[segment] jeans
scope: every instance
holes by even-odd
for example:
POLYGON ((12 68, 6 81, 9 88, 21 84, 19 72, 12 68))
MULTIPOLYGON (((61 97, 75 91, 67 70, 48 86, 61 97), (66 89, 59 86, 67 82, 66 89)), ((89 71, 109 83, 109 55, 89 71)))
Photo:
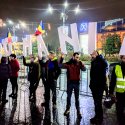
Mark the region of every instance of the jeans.
POLYGON ((17 94, 18 90, 17 77, 10 77, 10 81, 12 85, 12 94, 18 95, 17 94))
POLYGON ((6 93, 7 87, 8 79, 2 79, 4 80, 0 80, 0 101, 2 96, 2 101, 5 101, 6 99, 6 93))
POLYGON ((71 104, 71 100, 72 92, 74 89, 75 101, 75 105, 77 110, 79 110, 79 81, 69 81, 67 84, 67 104, 66 109, 70 109, 71 104))
POLYGON ((49 80, 46 82, 45 89, 45 104, 47 108, 49 108, 50 96, 50 89, 52 92, 52 100, 53 104, 57 105, 56 104, 56 91, 57 81, 55 80, 49 80))
POLYGON ((95 108, 95 117, 98 119, 102 120, 103 119, 103 115, 102 102, 103 95, 104 89, 102 88, 97 88, 99 87, 94 88, 96 87, 92 88, 90 86, 90 90, 91 89, 94 102, 95 108))

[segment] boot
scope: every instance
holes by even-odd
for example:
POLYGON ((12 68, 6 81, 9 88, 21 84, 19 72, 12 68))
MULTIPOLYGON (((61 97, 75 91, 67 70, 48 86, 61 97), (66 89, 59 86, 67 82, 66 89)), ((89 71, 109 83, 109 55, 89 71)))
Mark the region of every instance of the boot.
POLYGON ((70 109, 66 109, 64 113, 64 116, 68 116, 70 112, 70 109))
POLYGON ((82 118, 82 116, 79 110, 77 110, 77 118, 80 119, 82 118))

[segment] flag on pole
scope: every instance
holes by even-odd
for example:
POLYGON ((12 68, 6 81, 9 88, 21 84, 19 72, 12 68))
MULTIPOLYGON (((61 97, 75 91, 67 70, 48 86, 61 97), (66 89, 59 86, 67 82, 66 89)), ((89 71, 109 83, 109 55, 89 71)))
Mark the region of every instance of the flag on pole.
POLYGON ((35 35, 44 34, 45 32, 44 25, 42 21, 41 21, 35 33, 35 35))
POLYGON ((8 43, 11 43, 12 41, 12 36, 10 32, 10 31, 7 33, 8 43))

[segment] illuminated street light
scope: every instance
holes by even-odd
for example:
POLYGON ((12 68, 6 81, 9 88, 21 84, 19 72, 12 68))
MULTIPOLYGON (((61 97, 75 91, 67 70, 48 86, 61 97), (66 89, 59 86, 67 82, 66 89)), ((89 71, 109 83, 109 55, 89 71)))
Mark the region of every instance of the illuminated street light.
POLYGON ((11 20, 8 20, 8 22, 11 26, 12 25, 15 23, 11 20))
POLYGON ((64 8, 60 9, 51 8, 53 7, 49 4, 47 11, 48 10, 51 14, 53 10, 55 10, 59 12, 60 14, 60 18, 63 22, 63 26, 65 26, 65 22, 68 18, 68 13, 74 11, 76 15, 77 14, 80 12, 80 9, 78 4, 77 7, 73 10, 72 11, 67 9, 67 8, 69 5, 69 4, 66 0, 64 4, 63 3, 64 8))
POLYGON ((75 13, 78 14, 80 11, 79 4, 75 9, 75 13))
POLYGON ((48 10, 51 14, 53 11, 53 9, 51 5, 49 3, 48 10))
POLYGON ((67 1, 63 4, 66 9, 69 5, 67 1))
POLYGON ((20 25, 24 28, 26 28, 26 23, 21 21, 20 20, 20 25))

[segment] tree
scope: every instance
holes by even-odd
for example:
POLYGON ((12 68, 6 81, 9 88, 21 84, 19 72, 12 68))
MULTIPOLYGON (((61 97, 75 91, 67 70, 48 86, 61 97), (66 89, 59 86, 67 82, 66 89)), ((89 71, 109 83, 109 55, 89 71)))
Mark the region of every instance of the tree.
POLYGON ((113 54, 118 54, 120 50, 121 44, 121 39, 119 35, 117 34, 112 34, 114 35, 109 34, 106 39, 106 42, 104 46, 103 45, 105 52, 105 54, 110 54, 108 55, 113 54))
POLYGON ((33 55, 38 55, 38 50, 37 41, 35 41, 32 45, 32 51, 33 55))

